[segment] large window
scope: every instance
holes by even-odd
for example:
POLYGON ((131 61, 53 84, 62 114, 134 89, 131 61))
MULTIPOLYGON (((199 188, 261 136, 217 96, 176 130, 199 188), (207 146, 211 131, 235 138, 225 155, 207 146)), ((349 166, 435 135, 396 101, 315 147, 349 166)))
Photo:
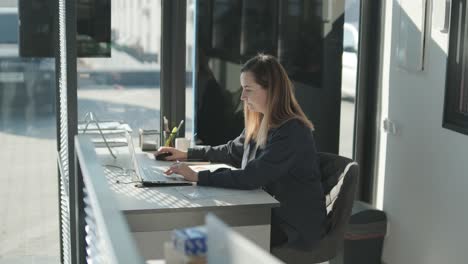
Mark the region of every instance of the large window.
POLYGON ((1 144, 0 155, 0 220, 0 263, 60 263, 59 229, 58 216, 56 134, 55 89, 55 61, 51 58, 26 58, 20 56, 18 38, 20 34, 19 25, 19 13, 17 1, 9 1, 1 0, 0 5, 0 140, 1 144))
POLYGON ((467 12, 468 14, 467 0, 457 0, 452 2, 449 48, 447 69, 446 88, 444 112, 443 127, 448 128, 461 133, 468 134, 468 25, 467 12))
POLYGON ((114 0, 111 6, 110 18, 102 19, 106 21, 111 21, 111 48, 109 57, 95 58, 79 58, 77 63, 78 75, 78 119, 83 120, 87 112, 93 112, 99 120, 123 121, 129 124, 133 131, 133 136, 137 136, 139 129, 158 129, 160 121, 160 57, 161 29, 161 0, 148 1, 114 0))

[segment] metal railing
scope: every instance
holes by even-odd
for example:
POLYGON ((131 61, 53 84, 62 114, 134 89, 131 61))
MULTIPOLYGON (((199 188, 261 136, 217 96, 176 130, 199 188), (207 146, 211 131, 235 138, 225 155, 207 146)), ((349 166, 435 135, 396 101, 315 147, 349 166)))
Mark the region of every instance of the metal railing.
POLYGON ((143 259, 138 251, 135 243, 126 221, 122 213, 117 207, 116 201, 106 179, 103 168, 99 162, 93 145, 89 137, 85 135, 79 135, 75 137, 75 160, 76 168, 74 180, 75 192, 75 207, 71 209, 76 211, 76 228, 75 232, 76 244, 76 263, 113 263, 117 264, 136 263, 144 263, 143 259))

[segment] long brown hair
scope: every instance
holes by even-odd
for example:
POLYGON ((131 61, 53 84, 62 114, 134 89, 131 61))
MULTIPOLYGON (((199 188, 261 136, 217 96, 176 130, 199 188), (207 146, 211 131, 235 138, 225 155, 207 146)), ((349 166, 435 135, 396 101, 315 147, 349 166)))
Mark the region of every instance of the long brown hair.
POLYGON ((244 116, 245 122, 246 144, 255 139, 257 146, 263 147, 265 146, 269 130, 280 126, 285 122, 291 119, 298 119, 309 128, 313 129, 313 124, 306 116, 297 101, 294 95, 294 87, 286 72, 276 58, 270 55, 259 54, 246 62, 241 69, 241 73, 245 72, 249 72, 253 74, 255 80, 262 88, 267 90, 267 110, 265 114, 257 112, 250 111, 245 103, 244 106, 244 116))

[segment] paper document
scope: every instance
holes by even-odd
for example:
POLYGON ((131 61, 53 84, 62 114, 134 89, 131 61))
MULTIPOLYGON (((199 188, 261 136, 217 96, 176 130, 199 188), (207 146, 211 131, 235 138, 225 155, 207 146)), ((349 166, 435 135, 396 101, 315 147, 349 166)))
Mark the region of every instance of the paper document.
MULTIPOLYGON (((119 129, 119 127, 121 124, 121 123, 117 121, 112 121, 104 122, 100 121, 99 124, 100 129, 104 130, 111 129, 119 129)), ((88 126, 86 123, 85 123, 81 121, 80 122, 78 125, 78 129, 81 130, 86 128, 91 130, 98 129, 95 122, 89 122, 88 126)))
POLYGON ((103 122, 99 122, 99 128, 97 127, 96 123, 94 122, 90 122, 87 124, 81 121, 80 121, 78 125, 78 130, 81 134, 86 128, 86 132, 87 134, 92 133, 99 133, 99 129, 103 132, 104 133, 121 133, 126 131, 131 132, 133 132, 131 128, 128 124, 115 121, 103 122))
MULTIPOLYGON (((114 136, 123 136, 125 139, 125 136, 126 130, 101 130, 103 135, 114 136)), ((98 130, 88 130, 84 133, 91 136, 95 135, 99 135, 102 133, 98 130)), ((82 133, 83 131, 84 130, 79 130, 79 133, 82 133)))
POLYGON ((237 170, 237 168, 231 166, 226 164, 216 164, 210 163, 212 164, 204 164, 190 165, 189 167, 195 171, 197 172, 205 170, 209 170, 212 172, 216 170, 221 168, 225 168, 233 170, 237 170))
MULTIPOLYGON (((127 142, 126 138, 106 138, 106 141, 110 148, 111 147, 118 147, 127 146, 127 142)), ((100 138, 93 138, 92 141, 94 144, 94 145, 96 148, 101 147, 106 147, 106 145, 103 138, 102 137, 100 138)))

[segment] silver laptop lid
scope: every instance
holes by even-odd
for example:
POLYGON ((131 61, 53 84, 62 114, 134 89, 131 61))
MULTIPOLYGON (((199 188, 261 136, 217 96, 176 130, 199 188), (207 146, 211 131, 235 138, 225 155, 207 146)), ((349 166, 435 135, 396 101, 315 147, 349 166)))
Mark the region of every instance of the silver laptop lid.
POLYGON ((131 161, 138 179, 141 181, 143 181, 141 174, 140 168, 137 157, 136 156, 135 149, 133 144, 133 140, 131 135, 127 130, 126 134, 128 145, 131 161))
POLYGON ((150 184, 156 184, 152 186, 167 185, 191 185, 191 183, 183 179, 179 179, 176 177, 170 177, 162 176, 156 180, 154 179, 149 180, 143 176, 147 175, 142 171, 144 168, 140 166, 135 150, 133 143, 133 139, 128 131, 126 134, 131 161, 138 179, 143 186, 150 184))

